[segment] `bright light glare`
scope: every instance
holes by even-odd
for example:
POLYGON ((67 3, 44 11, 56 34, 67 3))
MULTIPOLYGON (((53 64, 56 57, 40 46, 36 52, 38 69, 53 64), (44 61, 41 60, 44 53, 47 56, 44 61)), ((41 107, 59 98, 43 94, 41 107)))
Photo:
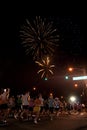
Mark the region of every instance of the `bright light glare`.
POLYGON ((33 87, 33 90, 36 90, 36 87, 33 87))
POLYGON ((87 79, 87 76, 81 76, 77 77, 73 77, 73 80, 83 80, 87 79))
POLYGON ((6 92, 6 89, 4 89, 4 92, 6 92))
POLYGON ((71 96, 70 99, 71 102, 75 102, 76 101, 76 97, 75 96, 71 96))
POLYGON ((71 67, 67 70, 72 71, 73 71, 73 67, 72 69, 71 67))

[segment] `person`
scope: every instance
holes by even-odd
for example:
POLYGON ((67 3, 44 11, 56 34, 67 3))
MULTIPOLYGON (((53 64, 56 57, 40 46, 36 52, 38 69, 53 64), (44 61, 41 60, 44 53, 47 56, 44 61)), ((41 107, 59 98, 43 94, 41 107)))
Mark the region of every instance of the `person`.
POLYGON ((9 98, 8 102, 8 106, 9 110, 8 108, 9 112, 9 117, 14 117, 15 112, 16 108, 15 105, 16 107, 15 98, 15 97, 11 95, 9 98))
POLYGON ((29 103, 29 119, 30 121, 33 117, 32 118, 33 114, 34 102, 34 100, 31 96, 30 98, 29 103))
POLYGON ((38 95, 34 101, 34 106, 33 113, 35 113, 35 115, 36 115, 34 119, 34 123, 37 124, 38 118, 39 120, 40 112, 41 100, 40 101, 39 97, 38 95))
POLYGON ((54 106, 54 102, 53 95, 50 95, 48 99, 49 112, 49 114, 51 118, 51 120, 53 120, 53 116, 54 106))
POLYGON ((25 120, 28 120, 29 108, 29 104, 30 96, 30 92, 28 91, 24 93, 21 98, 22 102, 22 108, 23 112, 21 114, 21 118, 25 120))
POLYGON ((59 108, 60 107, 59 104, 59 98, 56 97, 54 100, 54 104, 55 116, 58 116, 59 108))
POLYGON ((44 97, 43 99, 42 94, 39 94, 39 100, 41 101, 40 108, 40 114, 43 114, 44 106, 44 97))
POLYGON ((8 102, 9 98, 10 90, 9 88, 5 89, 2 89, 1 93, 0 94, 0 116, 1 114, 0 119, 0 124, 5 125, 7 124, 7 118, 9 113, 8 112, 8 102))

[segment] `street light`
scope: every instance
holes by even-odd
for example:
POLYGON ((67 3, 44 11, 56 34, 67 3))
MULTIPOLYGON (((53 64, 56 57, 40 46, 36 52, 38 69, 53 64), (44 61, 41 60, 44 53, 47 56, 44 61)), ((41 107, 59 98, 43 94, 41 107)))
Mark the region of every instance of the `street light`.
POLYGON ((77 81, 75 80, 80 81, 80 80, 84 83, 85 87, 84 85, 82 92, 83 90, 84 100, 86 103, 87 101, 86 97, 87 99, 87 78, 86 69, 85 68, 81 68, 81 67, 76 68, 72 67, 74 68, 71 67, 69 68, 68 69, 68 70, 70 73, 74 70, 80 71, 80 76, 78 76, 78 77, 74 75, 73 77, 72 75, 72 80, 77 81))
POLYGON ((73 71, 73 68, 71 67, 67 69, 71 72, 73 71))
POLYGON ((75 70, 77 70, 83 73, 83 75, 86 75, 86 69, 85 68, 77 67, 70 67, 69 66, 68 71, 71 72, 75 70))
POLYGON ((69 79, 69 77, 67 76, 65 76, 65 79, 69 79))
POLYGON ((85 82, 85 84, 87 84, 87 80, 85 80, 87 76, 86 75, 86 69, 84 68, 77 67, 79 68, 75 67, 69 67, 68 70, 69 72, 73 72, 75 70, 82 72, 81 73, 80 75, 84 75, 79 77, 81 78, 77 77, 76 81, 77 80, 84 80, 85 82))
POLYGON ((75 104, 76 98, 75 96, 71 96, 70 99, 70 100, 73 104, 74 102, 75 104))
POLYGON ((36 90, 36 87, 33 87, 33 90, 36 90))
POLYGON ((77 88, 78 86, 77 82, 76 84, 75 82, 74 87, 77 88))

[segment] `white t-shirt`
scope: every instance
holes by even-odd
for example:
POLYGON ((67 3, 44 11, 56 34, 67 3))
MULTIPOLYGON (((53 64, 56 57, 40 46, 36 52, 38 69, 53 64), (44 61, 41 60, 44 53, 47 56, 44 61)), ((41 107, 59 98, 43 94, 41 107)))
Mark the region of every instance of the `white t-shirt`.
POLYGON ((22 96, 22 105, 29 105, 29 95, 27 94, 23 95, 22 96))

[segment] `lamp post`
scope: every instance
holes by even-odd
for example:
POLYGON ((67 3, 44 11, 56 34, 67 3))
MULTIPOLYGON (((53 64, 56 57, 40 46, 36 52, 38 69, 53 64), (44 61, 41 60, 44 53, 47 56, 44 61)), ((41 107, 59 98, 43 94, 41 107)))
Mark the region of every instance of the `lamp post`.
POLYGON ((70 67, 69 66, 68 71, 71 72, 75 70, 77 70, 81 72, 85 75, 86 75, 86 69, 85 68, 77 67, 70 67))
MULTIPOLYGON (((81 74, 79 75, 83 75, 83 78, 81 79, 80 77, 80 81, 81 80, 84 80, 86 87, 87 85, 86 73, 86 69, 84 68, 77 67, 79 68, 71 67, 69 67, 68 70, 69 72, 73 72, 75 70, 80 71, 81 74)), ((79 80, 79 78, 76 79, 79 80)))
POLYGON ((83 92, 82 93, 84 94, 82 94, 84 97, 84 102, 87 102, 87 98, 86 100, 87 96, 87 78, 86 69, 84 68, 79 68, 81 67, 76 68, 70 67, 68 69, 69 72, 73 72, 75 69, 75 73, 76 71, 80 72, 80 76, 78 77, 73 77, 73 80, 78 80, 76 81, 80 80, 84 83, 85 87, 83 87, 83 92))

